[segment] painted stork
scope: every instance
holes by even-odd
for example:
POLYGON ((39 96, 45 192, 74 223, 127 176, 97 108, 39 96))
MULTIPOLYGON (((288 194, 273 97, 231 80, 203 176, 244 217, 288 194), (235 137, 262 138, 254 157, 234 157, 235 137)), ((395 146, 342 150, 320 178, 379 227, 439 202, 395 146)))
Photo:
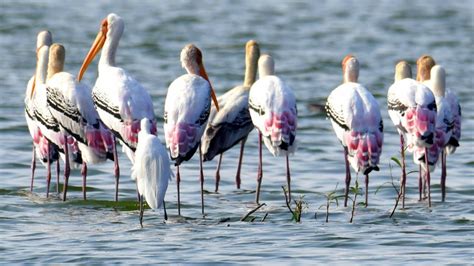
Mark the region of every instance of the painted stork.
POLYGON ((220 169, 223 153, 240 142, 241 143, 239 160, 235 180, 237 189, 240 189, 241 180, 240 176, 244 147, 248 135, 254 128, 250 115, 248 105, 249 89, 255 81, 257 72, 257 62, 260 55, 259 46, 253 39, 246 43, 245 68, 244 84, 235 87, 227 92, 223 95, 217 98, 221 110, 218 113, 215 107, 211 107, 208 124, 207 125, 202 138, 202 148, 204 161, 209 161, 219 154, 219 159, 216 171, 216 180, 215 191, 218 191, 220 176, 220 169))
POLYGON ((146 118, 152 121, 151 130, 152 134, 156 134, 156 123, 152 101, 150 95, 142 85, 127 72, 122 68, 116 66, 115 57, 118 45, 124 29, 124 22, 122 18, 116 14, 110 13, 102 22, 97 36, 82 65, 77 78, 79 82, 87 68, 99 51, 102 49, 102 51, 98 65, 98 76, 92 91, 92 97, 100 118, 107 128, 111 130, 114 135, 114 149, 115 177, 116 183, 115 190, 115 200, 118 201, 119 169, 117 154, 116 150, 115 139, 118 138, 122 144, 123 149, 133 164, 134 160, 134 152, 136 148, 141 119, 146 118))
POLYGON ((327 114, 331 121, 332 125, 337 137, 343 146, 344 150, 346 171, 346 185, 344 206, 347 206, 348 195, 351 177, 350 172, 349 163, 356 172, 362 172, 365 176, 365 202, 368 207, 368 193, 369 173, 373 170, 379 171, 378 163, 382 151, 383 137, 383 123, 378 102, 370 92, 358 82, 359 70, 359 62, 353 55, 348 55, 342 60, 343 83, 333 90, 330 94, 327 100, 326 107, 327 114))
MULTIPOLYGON (((47 47, 41 57, 39 54, 39 50, 44 46, 49 47, 52 43, 52 34, 48 31, 40 31, 37 36, 36 51, 37 63, 35 73, 28 82, 24 100, 25 104, 25 117, 30 134, 33 140, 32 158, 31 167, 31 176, 30 191, 33 191, 34 177, 36 166, 36 157, 38 157, 42 163, 47 167, 47 195, 49 195, 49 188, 51 177, 51 165, 55 160, 58 168, 59 166, 59 156, 58 147, 47 139, 41 131, 34 113, 35 113, 34 102, 35 93, 33 93, 33 88, 36 84, 34 83, 43 84, 45 83, 47 73, 48 55, 47 53, 48 49, 47 47)), ((59 179, 59 168, 57 169, 57 184, 59 179)), ((59 191, 59 186, 56 187, 59 191)))
POLYGON ((295 153, 296 147, 297 109, 295 96, 290 86, 285 83, 282 79, 275 75, 273 58, 267 54, 260 56, 258 61, 259 79, 252 85, 249 95, 249 110, 253 124, 257 129, 259 133, 259 162, 257 178, 256 203, 259 203, 260 190, 263 177, 262 148, 262 138, 268 150, 275 156, 286 156, 286 172, 288 195, 288 201, 291 201, 291 179, 288 155, 295 153))
POLYGON ((177 170, 176 176, 178 203, 178 213, 180 216, 180 176, 179 167, 183 161, 187 161, 192 158, 197 149, 200 148, 200 167, 201 201, 202 213, 204 216, 204 197, 203 193, 204 179, 202 164, 201 138, 207 123, 211 106, 211 97, 214 103, 218 112, 219 106, 215 94, 204 67, 202 57, 202 53, 194 44, 188 44, 182 50, 180 56, 182 67, 186 69, 187 73, 174 80, 169 86, 165 102, 164 115, 164 128, 166 145, 170 152, 171 158, 175 163, 177 170))
MULTIPOLYGON (((66 72, 56 72, 54 67, 48 74, 52 76, 47 80, 47 102, 52 115, 58 122, 64 132, 73 137, 78 143, 78 147, 81 152, 82 158, 82 167, 81 171, 83 178, 83 198, 86 199, 86 185, 87 165, 104 162, 108 159, 113 160, 113 135, 102 123, 94 106, 90 88, 84 84, 78 82, 75 76, 66 72)), ((65 56, 65 50, 63 46, 59 44, 54 44, 50 47, 49 58, 50 65, 58 66, 55 69, 63 69, 65 56)), ((65 188, 63 198, 66 198, 68 180, 65 180, 65 188)))
POLYGON ((434 95, 428 87, 412 79, 412 74, 410 65, 405 61, 401 61, 396 65, 395 72, 395 82, 389 87, 387 100, 388 104, 388 113, 400 136, 400 151, 402 158, 402 174, 401 181, 402 207, 405 207, 406 170, 405 155, 405 146, 407 146, 408 151, 413 152, 415 147, 428 148, 432 146, 435 131, 436 115, 436 104, 434 95))

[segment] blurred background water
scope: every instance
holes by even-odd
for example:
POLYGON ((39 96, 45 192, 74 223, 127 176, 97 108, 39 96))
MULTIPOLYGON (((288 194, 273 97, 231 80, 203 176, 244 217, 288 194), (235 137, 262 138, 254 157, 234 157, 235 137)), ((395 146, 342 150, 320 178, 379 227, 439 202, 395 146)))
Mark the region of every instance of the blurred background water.
MULTIPOLYGON (((0 87, 0 253, 2 263, 58 263, 65 262, 88 263, 226 262, 255 263, 310 263, 319 262, 368 264, 413 262, 421 264, 469 264, 473 258, 474 201, 473 138, 474 123, 473 86, 473 1, 206 1, 23 1, 1 0, 0 5, 0 87), (113 202, 114 182, 111 163, 89 167, 88 200, 82 201, 80 172, 72 171, 68 202, 62 202, 55 194, 47 200, 45 196, 45 168, 39 165, 33 194, 29 192, 31 152, 31 141, 23 114, 26 83, 34 72, 36 34, 45 28, 52 32, 54 41, 64 44, 67 51, 65 70, 76 74, 98 30, 100 21, 111 11, 123 17, 126 26, 117 54, 117 64, 126 69, 144 85, 152 96, 156 115, 160 119, 159 134, 163 141, 162 124, 163 106, 168 85, 184 72, 179 63, 179 52, 186 43, 193 42, 203 51, 205 64, 218 95, 243 82, 244 48, 246 40, 253 39, 259 41, 262 52, 272 54, 276 61, 276 72, 292 86, 298 101, 298 150, 291 160, 294 198, 303 197, 308 205, 300 223, 293 223, 285 204, 281 186, 285 184, 285 158, 274 158, 264 149, 264 175, 261 200, 267 204, 253 215, 255 222, 239 222, 240 218, 257 205, 253 204, 257 165, 257 134, 252 132, 247 142, 244 160, 241 191, 236 189, 234 184, 238 147, 224 155, 220 193, 213 193, 215 161, 205 163, 206 217, 202 218, 200 208, 197 156, 182 166, 182 217, 177 216, 175 182, 171 182, 166 197, 169 220, 164 222, 162 212, 145 211, 144 229, 139 227, 135 185, 130 179, 130 162, 120 153, 121 175, 120 203, 113 202), (399 59, 406 59, 414 65, 417 58, 426 52, 447 70, 447 85, 458 93, 463 110, 463 132, 461 146, 453 156, 448 157, 447 201, 440 202, 439 168, 433 173, 432 190, 433 206, 429 209, 426 202, 418 202, 416 173, 409 176, 406 209, 397 211, 393 219, 388 217, 395 201, 396 193, 390 184, 393 175, 396 184, 400 171, 395 165, 390 172, 390 158, 399 154, 399 138, 387 115, 386 92, 393 80, 394 66, 399 59), (380 104, 385 124, 385 136, 380 171, 371 173, 368 208, 357 207, 354 222, 350 225, 350 208, 332 205, 328 224, 324 220, 325 194, 337 188, 337 193, 342 193, 344 173, 342 150, 321 107, 330 91, 341 83, 340 61, 348 53, 356 54, 361 64, 360 81, 375 95, 380 104)), ((86 84, 93 85, 96 77, 96 61, 83 79, 86 84)), ((407 169, 417 170, 410 158, 407 169)))

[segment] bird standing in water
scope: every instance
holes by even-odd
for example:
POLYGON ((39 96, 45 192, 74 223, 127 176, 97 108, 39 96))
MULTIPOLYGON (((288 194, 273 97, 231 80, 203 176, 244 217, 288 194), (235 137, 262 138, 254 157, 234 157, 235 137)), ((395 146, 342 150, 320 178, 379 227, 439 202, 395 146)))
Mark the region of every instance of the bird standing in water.
POLYGON ((208 123, 202 138, 202 148, 204 161, 209 161, 219 154, 219 159, 216 171, 216 182, 215 191, 218 192, 220 177, 220 169, 223 153, 240 142, 241 143, 239 160, 235 177, 237 189, 240 189, 241 180, 240 176, 245 142, 246 142, 248 135, 254 128, 250 115, 248 105, 249 89, 255 81, 257 72, 257 62, 260 55, 259 45, 253 40, 249 40, 246 45, 245 66, 245 75, 243 85, 236 86, 217 99, 220 107, 219 113, 215 107, 211 107, 208 123))
POLYGON ((413 152, 416 147, 424 148, 432 146, 435 131, 436 115, 436 104, 434 95, 429 88, 411 78, 412 74, 410 65, 405 61, 401 61, 396 65, 395 74, 395 82, 389 87, 387 100, 389 116, 396 127, 400 136, 400 150, 402 158, 402 174, 401 181, 402 207, 405 207, 406 170, 405 151, 405 145, 409 151, 413 152))
POLYGON ((199 156, 200 166, 201 200, 202 213, 204 216, 204 177, 202 163, 201 138, 208 120, 211 106, 211 98, 218 112, 219 110, 218 102, 204 67, 202 56, 202 52, 193 44, 188 44, 182 49, 180 57, 182 67, 186 69, 187 73, 174 80, 169 86, 165 102, 164 115, 164 128, 166 145, 170 152, 171 158, 175 163, 177 170, 176 176, 178 203, 178 213, 180 216, 180 176, 179 167, 183 161, 187 161, 192 158, 198 148, 200 148, 199 156))
POLYGON ((294 153, 296 149, 297 109, 295 96, 291 88, 281 79, 275 75, 273 58, 267 54, 260 56, 258 61, 259 79, 252 85, 249 95, 249 109, 252 121, 259 133, 259 162, 257 178, 256 203, 259 203, 260 191, 263 174, 262 151, 262 138, 269 151, 275 156, 286 156, 286 171, 288 195, 288 202, 291 202, 291 176, 288 156, 294 153))
POLYGON ((383 123, 378 102, 370 92, 358 82, 359 70, 359 62, 354 56, 348 55, 342 60, 343 83, 332 91, 327 99, 326 108, 327 113, 337 137, 344 148, 344 153, 346 170, 346 174, 345 185, 346 183, 344 206, 347 206, 348 195, 351 178, 349 163, 357 173, 362 172, 365 176, 365 202, 368 207, 368 193, 369 173, 373 170, 379 171, 378 163, 382 151, 383 137, 383 123))
MULTIPOLYGON (((138 141, 135 153, 135 162, 132 169, 132 180, 136 180, 139 195, 140 211, 140 223, 143 228, 143 215, 144 211, 143 202, 144 198, 151 209, 158 209, 164 206, 164 199, 168 185, 168 182, 171 177, 170 162, 168 153, 156 135, 151 133, 151 121, 145 118, 141 122, 140 130, 138 134, 138 141)), ((165 220, 166 218, 166 209, 165 211, 165 220)))

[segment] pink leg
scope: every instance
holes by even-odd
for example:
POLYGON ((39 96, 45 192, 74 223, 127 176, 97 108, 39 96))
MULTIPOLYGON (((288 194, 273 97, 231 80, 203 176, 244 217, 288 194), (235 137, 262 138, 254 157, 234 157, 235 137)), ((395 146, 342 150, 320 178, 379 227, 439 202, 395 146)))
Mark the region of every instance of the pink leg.
POLYGON ((365 176, 365 207, 368 207, 368 195, 369 191, 368 190, 369 178, 368 174, 366 175, 365 176))
POLYGON ((83 179, 82 189, 83 191, 83 199, 86 200, 86 182, 87 170, 87 166, 85 162, 83 162, 81 172, 83 179))
POLYGON ((60 171, 60 166, 59 157, 57 161, 56 159, 56 193, 59 194, 59 187, 60 171))
POLYGON ((348 159, 348 151, 347 147, 344 147, 344 155, 345 161, 346 173, 345 186, 346 184, 345 192, 344 207, 347 207, 348 196, 349 192, 350 181, 351 181, 350 167, 348 159))
POLYGON ((446 201, 445 200, 446 192, 446 181, 447 173, 446 166, 447 168, 446 161, 446 154, 444 150, 444 148, 441 153, 441 161, 442 165, 441 176, 441 186, 442 198, 442 202, 446 201))
POLYGON ((181 215, 180 210, 180 175, 179 166, 178 164, 177 169, 176 181, 177 187, 177 197, 178 213, 179 217, 181 215))
POLYGON ((291 202, 291 178, 290 174, 289 159, 287 154, 286 157, 286 161, 287 175, 287 179, 288 195, 288 202, 291 202))
POLYGON ((402 168, 401 185, 400 192, 402 195, 402 208, 405 208, 405 204, 406 178, 406 170, 405 155, 404 142, 404 138, 402 134, 400 136, 400 143, 402 162, 402 168))
POLYGON ((241 183, 241 169, 243 158, 244 149, 247 138, 245 138, 241 141, 241 145, 239 159, 236 176, 235 179, 237 189, 240 189, 241 183))
POLYGON ((118 196, 119 180, 120 176, 119 161, 117 153, 117 149, 116 144, 117 146, 115 135, 113 138, 113 149, 114 165, 115 183, 115 199, 116 203, 118 200, 118 196))
POLYGON ((51 170, 50 153, 51 153, 50 149, 50 145, 48 143, 47 162, 47 188, 46 195, 47 199, 49 197, 49 193, 51 180, 51 170))
POLYGON ((215 176, 215 192, 217 193, 219 188, 220 178, 220 171, 221 163, 223 155, 222 152, 219 157, 218 163, 215 176))
POLYGON ((65 163, 64 178, 65 178, 63 190, 63 201, 66 201, 67 190, 68 186, 68 182, 70 173, 69 156, 68 151, 67 136, 65 136, 65 143, 64 147, 65 157, 65 163))
POLYGON ((430 173, 428 161, 428 150, 429 149, 425 148, 425 154, 426 172, 426 180, 427 184, 426 184, 428 191, 428 195, 429 207, 431 207, 431 201, 430 184, 430 173))
POLYGON ((422 199, 422 188, 423 184, 422 181, 423 183, 422 177, 423 173, 421 172, 423 172, 421 164, 419 166, 419 176, 418 181, 419 189, 418 187, 419 191, 419 201, 423 200, 422 199))
POLYGON ((263 176, 262 161, 262 135, 260 131, 259 133, 259 162, 258 169, 257 182, 256 199, 256 203, 259 204, 259 200, 261 185, 262 180, 263 176))
POLYGON ((203 166, 202 153, 201 149, 201 145, 199 145, 199 150, 200 168, 200 177, 201 195, 201 203, 202 215, 204 215, 204 191, 203 193, 204 187, 204 179, 203 166))
POLYGON ((31 175, 30 192, 34 191, 33 190, 34 178, 34 175, 36 167, 36 159, 35 150, 35 146, 33 145, 32 153, 31 170, 31 175))

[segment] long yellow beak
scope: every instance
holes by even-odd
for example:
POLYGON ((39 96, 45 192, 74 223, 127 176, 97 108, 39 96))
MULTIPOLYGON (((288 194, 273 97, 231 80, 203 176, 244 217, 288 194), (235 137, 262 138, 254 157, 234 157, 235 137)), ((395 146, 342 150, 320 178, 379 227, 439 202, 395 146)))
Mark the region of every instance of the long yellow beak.
POLYGON ((199 72, 200 76, 201 76, 209 82, 211 89, 211 97, 216 107, 216 110, 219 111, 219 107, 216 95, 212 85, 209 79, 206 71, 203 64, 200 63, 199 65, 200 73, 199 72))
POLYGON ((77 77, 77 81, 81 81, 82 78, 85 72, 90 64, 98 53, 102 48, 104 44, 106 39, 107 27, 107 23, 106 21, 104 22, 106 23, 102 22, 102 27, 98 34, 97 35, 87 55, 84 60, 77 77))

